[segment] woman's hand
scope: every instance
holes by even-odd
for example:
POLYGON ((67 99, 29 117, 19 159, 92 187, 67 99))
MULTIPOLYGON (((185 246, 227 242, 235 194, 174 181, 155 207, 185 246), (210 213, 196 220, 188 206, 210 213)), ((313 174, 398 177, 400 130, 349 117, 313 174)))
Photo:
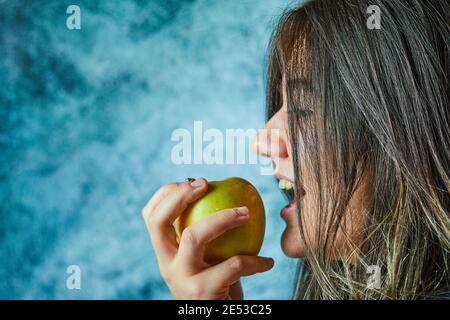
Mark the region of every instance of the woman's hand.
POLYGON ((248 220, 248 209, 244 207, 222 210, 191 225, 184 230, 178 245, 173 224, 176 218, 187 208, 188 204, 202 197, 207 192, 207 183, 205 179, 198 179, 192 182, 174 183, 165 185, 159 189, 146 205, 142 211, 158 261, 160 271, 175 299, 242 299, 243 295, 240 283, 240 277, 270 270, 273 266, 273 259, 256 256, 234 256, 223 262, 216 265, 210 265, 203 260, 203 253, 206 244, 228 230, 243 224, 248 220))

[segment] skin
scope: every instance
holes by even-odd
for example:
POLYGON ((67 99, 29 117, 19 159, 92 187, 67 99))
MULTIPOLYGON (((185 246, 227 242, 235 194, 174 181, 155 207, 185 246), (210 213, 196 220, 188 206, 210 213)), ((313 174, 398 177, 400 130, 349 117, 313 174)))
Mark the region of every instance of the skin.
MULTIPOLYGON (((284 102, 282 107, 266 124, 255 139, 253 143, 253 147, 256 153, 263 156, 271 158, 274 164, 274 176, 294 182, 294 175, 291 154, 291 148, 287 134, 287 107, 284 102), (278 132, 278 134, 273 134, 273 132, 278 132)), ((304 256, 304 244, 300 237, 298 220, 295 215, 290 214, 285 218, 286 226, 281 238, 281 246, 283 251, 287 256, 294 257, 300 257, 304 256)))
MULTIPOLYGON (((220 211, 185 228, 178 246, 173 225, 176 218, 187 208, 188 204, 202 197, 207 191, 207 182, 203 177, 191 182, 170 183, 163 186, 157 191, 142 210, 142 214, 146 223, 157 258, 160 272, 175 299, 243 299, 243 292, 239 278, 270 270, 274 264, 273 259, 259 256, 235 256, 219 264, 210 265, 204 261, 201 253, 208 242, 213 240, 226 231, 246 223, 248 216, 238 212, 237 207, 220 211)), ((265 125, 253 142, 255 153, 272 159, 275 168, 274 175, 287 180, 294 181, 293 163, 290 143, 288 137, 287 107, 285 101, 281 108, 265 125)), ((301 172, 305 185, 301 204, 306 226, 306 241, 301 240, 297 215, 292 213, 285 217, 286 227, 281 238, 282 251, 288 256, 298 258, 305 256, 306 246, 314 247, 314 237, 318 222, 314 217, 313 205, 317 191, 314 185, 314 178, 307 172, 301 172)), ((361 212, 361 205, 364 199, 360 195, 368 191, 362 189, 350 203, 349 212, 344 220, 343 228, 354 244, 360 242, 361 218, 356 212, 361 212)), ((336 243, 331 254, 342 253, 351 257, 351 250, 345 244, 342 229, 338 234, 336 243)), ((286 96, 284 85, 283 96, 286 96)))
MULTIPOLYGON (((301 163, 302 171, 301 176, 304 183, 301 187, 300 194, 300 201, 294 205, 300 207, 303 218, 305 233, 305 239, 301 238, 299 222, 296 212, 291 212, 283 217, 286 223, 286 227, 281 238, 281 248, 286 255, 293 258, 303 258, 306 254, 306 248, 317 248, 316 235, 321 222, 317 217, 317 212, 315 208, 319 191, 316 179, 312 174, 312 170, 307 170, 307 163, 301 163)), ((294 182, 294 175, 292 149, 288 135, 288 111, 285 97, 287 96, 284 76, 282 82, 282 105, 278 112, 268 121, 253 142, 253 148, 257 154, 271 158, 274 165, 274 176, 294 182)), ((364 179, 363 183, 358 187, 350 201, 342 222, 337 232, 336 239, 328 253, 334 259, 350 263, 355 263, 353 255, 363 243, 363 230, 366 220, 363 214, 371 189, 370 179, 364 179)))
POLYGON ((226 231, 243 224, 247 221, 248 215, 244 215, 235 208, 220 211, 201 220, 189 226, 182 234, 179 245, 177 245, 175 230, 172 225, 177 217, 187 208, 188 204, 200 198, 207 190, 207 180, 200 178, 192 182, 173 183, 162 186, 150 200, 142 211, 157 258, 161 275, 166 282, 175 299, 211 299, 215 300, 226 299, 243 299, 243 293, 239 277, 267 271, 273 267, 274 261, 270 258, 255 256, 235 256, 217 265, 210 265, 203 261, 202 252, 206 243, 216 238, 226 231))

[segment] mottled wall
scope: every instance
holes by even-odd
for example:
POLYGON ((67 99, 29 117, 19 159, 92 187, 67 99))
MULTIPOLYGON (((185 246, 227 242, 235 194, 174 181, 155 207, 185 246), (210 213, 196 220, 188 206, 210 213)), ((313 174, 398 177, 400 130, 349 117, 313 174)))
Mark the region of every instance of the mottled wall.
POLYGON ((0 292, 0 298, 89 299, 155 299, 170 298, 169 292, 160 277, 147 233, 139 211, 159 185, 191 176, 203 176, 211 180, 239 175, 253 182, 262 193, 268 215, 266 237, 261 254, 275 258, 276 265, 273 271, 243 279, 246 298, 290 298, 295 262, 283 256, 279 243, 284 224, 278 215, 284 202, 272 177, 260 175, 258 165, 231 165, 219 166, 193 165, 175 166, 170 160, 172 130, 179 127, 192 128, 194 120, 202 120, 205 128, 259 128, 264 123, 264 58, 269 37, 277 18, 291 1, 281 0, 184 1, 180 0, 126 1, 0 1, 0 292), (74 263, 82 269, 82 290, 66 289, 66 267, 74 263), (67 30, 65 10, 70 3, 81 6, 81 30, 67 30))

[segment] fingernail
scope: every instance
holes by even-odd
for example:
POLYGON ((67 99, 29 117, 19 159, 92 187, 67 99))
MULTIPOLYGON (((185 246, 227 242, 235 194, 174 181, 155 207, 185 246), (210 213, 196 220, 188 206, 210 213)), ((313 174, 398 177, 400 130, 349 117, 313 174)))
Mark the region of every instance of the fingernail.
POLYGON ((249 211, 247 207, 243 206, 245 207, 241 207, 237 208, 237 211, 239 215, 244 216, 248 215, 249 211))
POLYGON ((195 188, 199 187, 203 185, 203 180, 201 179, 196 179, 190 183, 191 186, 195 188))
POLYGON ((268 267, 272 267, 274 264, 274 260, 271 258, 266 258, 266 264, 268 267))

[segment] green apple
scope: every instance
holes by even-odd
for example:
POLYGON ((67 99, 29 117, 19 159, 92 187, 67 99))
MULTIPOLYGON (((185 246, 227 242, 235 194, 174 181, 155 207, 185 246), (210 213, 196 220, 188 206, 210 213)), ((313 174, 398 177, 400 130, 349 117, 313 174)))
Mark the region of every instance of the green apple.
POLYGON ((263 202, 256 188, 249 182, 241 178, 235 177, 219 181, 214 181, 208 182, 208 189, 206 194, 201 198, 188 206, 188 208, 175 220, 175 228, 179 238, 185 228, 203 218, 224 209, 245 206, 249 209, 249 219, 245 224, 227 231, 223 234, 206 245, 204 256, 205 261, 212 263, 218 263, 236 255, 257 255, 262 245, 265 229, 265 212, 263 202))

